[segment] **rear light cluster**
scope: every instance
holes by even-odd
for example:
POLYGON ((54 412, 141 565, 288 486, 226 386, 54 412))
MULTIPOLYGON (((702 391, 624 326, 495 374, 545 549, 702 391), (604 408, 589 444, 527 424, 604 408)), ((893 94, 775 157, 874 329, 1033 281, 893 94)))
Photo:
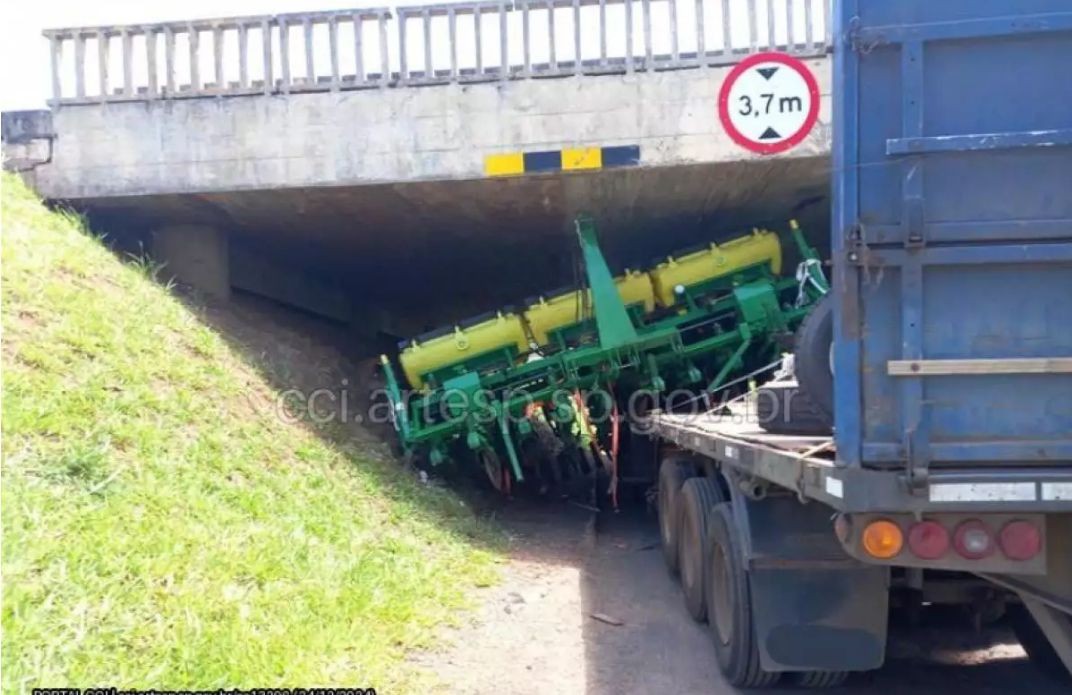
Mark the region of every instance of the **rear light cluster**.
POLYGON ((1019 561, 1030 560, 1042 551, 1041 533, 1035 524, 1024 520, 1010 520, 995 534, 989 525, 979 519, 969 519, 958 522, 951 530, 938 521, 925 520, 908 524, 907 532, 897 523, 888 519, 877 519, 865 525, 861 538, 863 549, 871 556, 880 559, 890 559, 898 555, 906 547, 911 554, 923 560, 936 560, 952 552, 968 560, 981 560, 989 557, 1000 551, 1008 560, 1019 561))

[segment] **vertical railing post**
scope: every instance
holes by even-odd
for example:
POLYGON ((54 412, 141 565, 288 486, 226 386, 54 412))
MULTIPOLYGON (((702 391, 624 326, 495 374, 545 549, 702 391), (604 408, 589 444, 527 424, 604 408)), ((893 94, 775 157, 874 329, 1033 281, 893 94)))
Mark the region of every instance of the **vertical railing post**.
POLYGON ((643 29, 645 52, 645 70, 651 71, 653 67, 652 30, 651 23, 651 8, 650 4, 651 0, 642 0, 643 22, 643 29))
POLYGON ((125 97, 131 97, 134 95, 133 72, 133 49, 132 36, 129 29, 125 28, 121 30, 121 42, 123 73, 123 93, 125 97))
POLYGON ((58 103, 62 98, 62 90, 60 76, 60 70, 62 62, 62 40, 57 36, 53 34, 49 35, 53 102, 58 103))
POLYGON ((223 28, 218 24, 214 24, 212 33, 213 37, 214 78, 217 92, 222 93, 228 88, 225 79, 223 61, 223 45, 224 39, 223 28))
POLYGON ((317 86, 317 76, 315 68, 313 46, 313 25, 310 17, 305 16, 302 20, 304 40, 305 62, 305 78, 308 86, 313 87, 317 86))
POLYGON ((786 8, 787 25, 786 30, 786 51, 791 53, 795 45, 794 36, 794 0, 785 0, 786 8))
POLYGON ((757 50, 758 42, 758 37, 757 0, 748 0, 747 4, 749 33, 749 52, 754 54, 757 50))
POLYGON ((525 77, 530 77, 532 73, 531 64, 531 38, 530 15, 530 0, 520 0, 522 7, 522 28, 523 50, 523 73, 525 77))
POLYGON ((702 66, 708 65, 705 41, 705 33, 704 0, 695 0, 696 24, 697 48, 697 63, 702 66))
POLYGON ((175 43, 175 34, 172 26, 165 26, 164 31, 165 53, 165 86, 167 98, 174 98, 176 92, 175 43))
POLYGON ((99 88, 100 92, 98 96, 101 101, 107 101, 109 94, 109 81, 108 74, 110 53, 109 38, 105 30, 100 30, 97 33, 98 47, 99 88))
POLYGON ((500 2, 498 7, 499 21, 501 72, 500 77, 503 81, 510 78, 510 64, 508 50, 508 33, 507 6, 506 2, 500 2))
POLYGON ((579 75, 583 73, 582 56, 581 33, 581 11, 580 0, 572 0, 573 14, 574 52, 574 74, 579 75))
POLYGON ((473 7, 474 25, 475 51, 476 72, 477 76, 482 77, 484 73, 483 64, 482 41, 482 21, 481 6, 478 4, 473 7))
POLYGON ((243 22, 239 22, 237 27, 238 35, 239 71, 239 85, 242 90, 248 89, 249 85, 248 56, 248 26, 243 22))
POLYGON ((199 32, 194 24, 190 24, 188 28, 189 50, 190 74, 190 82, 191 92, 195 93, 201 91, 201 86, 199 66, 199 32))
POLYGON ((556 42, 555 31, 555 9, 554 0, 547 0, 548 18, 549 44, 549 67, 552 72, 557 72, 556 42))
POLYGON ((399 76, 398 83, 403 86, 408 81, 407 60, 406 35, 406 25, 407 15, 405 9, 399 7, 397 20, 398 24, 399 46, 399 76))
POLYGON ((147 93, 149 99, 156 99, 159 95, 159 90, 156 41, 157 32, 155 27, 145 27, 144 32, 146 47, 147 69, 147 93))
POLYGON ((421 13, 423 38, 424 62, 424 76, 425 80, 430 80, 434 78, 434 70, 432 58, 431 17, 428 9, 424 8, 421 13))
POLYGON ((833 0, 822 0, 824 8, 823 18, 824 30, 824 49, 828 50, 833 46, 832 30, 833 20, 832 22, 833 0))
POLYGON ((606 15, 606 0, 599 0, 599 24, 600 54, 599 65, 606 68, 607 62, 607 38, 606 15))
POLYGON ((768 40, 766 48, 773 50, 778 46, 777 41, 775 19, 774 0, 767 0, 767 20, 768 40))
POLYGON ((448 24, 448 36, 450 60, 450 77, 452 81, 457 81, 459 77, 458 70, 457 43, 457 30, 456 26, 457 18, 456 12, 454 7, 450 7, 447 12, 448 24))
POLYGON ((74 33, 75 55, 75 94, 77 98, 82 99, 86 97, 85 82, 85 38, 79 29, 74 33))
POLYGON ((381 85, 386 86, 390 81, 391 75, 388 48, 387 35, 387 20, 390 15, 384 11, 378 14, 378 24, 381 70, 381 85))
POLYGON ((625 61, 627 74, 634 72, 634 55, 633 48, 634 40, 633 17, 633 0, 624 0, 625 20, 625 61))
POLYGON ((722 0, 721 5, 721 15, 723 40, 722 55, 727 58, 733 51, 733 38, 731 20, 730 0, 722 0))
POLYGON ((262 43, 263 83, 264 95, 270 95, 274 92, 275 84, 273 65, 272 44, 272 25, 269 19, 265 19, 261 21, 262 43))
POLYGON ((360 12, 353 14, 352 18, 353 26, 353 35, 355 58, 355 84, 361 84, 365 82, 364 70, 362 16, 360 12))
POLYGON ((814 0, 804 0, 804 14, 805 24, 804 29, 805 31, 804 42, 806 50, 811 50, 815 48, 817 44, 815 38, 813 20, 813 8, 814 0))
POLYGON ((677 0, 668 0, 669 8, 669 19, 671 38, 671 60, 675 65, 678 63, 680 55, 679 44, 677 14, 677 0))
POLYGON ((339 62, 338 49, 338 31, 337 16, 331 15, 328 20, 329 47, 330 55, 331 79, 331 91, 338 91, 340 86, 339 62))
POLYGON ((291 76, 289 34, 289 24, 287 18, 281 16, 278 21, 280 41, 280 46, 281 90, 283 94, 289 94, 291 85, 291 76))

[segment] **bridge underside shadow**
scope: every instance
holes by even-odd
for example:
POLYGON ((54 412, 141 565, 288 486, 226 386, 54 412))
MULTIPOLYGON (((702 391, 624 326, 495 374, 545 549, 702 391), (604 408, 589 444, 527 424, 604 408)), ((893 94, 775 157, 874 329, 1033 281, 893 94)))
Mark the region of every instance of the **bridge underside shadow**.
POLYGON ((828 244, 828 158, 802 157, 669 167, 651 167, 472 180, 139 196, 77 201, 99 227, 128 239, 146 238, 163 226, 199 225, 225 231, 233 249, 253 249, 280 262, 274 267, 326 281, 343 289, 358 314, 388 333, 407 334, 487 310, 572 281, 576 246, 569 220, 582 211, 597 218, 602 243, 613 269, 646 267, 675 250, 701 242, 722 240, 748 232, 754 226, 784 231, 790 218, 798 218, 814 245, 828 244))

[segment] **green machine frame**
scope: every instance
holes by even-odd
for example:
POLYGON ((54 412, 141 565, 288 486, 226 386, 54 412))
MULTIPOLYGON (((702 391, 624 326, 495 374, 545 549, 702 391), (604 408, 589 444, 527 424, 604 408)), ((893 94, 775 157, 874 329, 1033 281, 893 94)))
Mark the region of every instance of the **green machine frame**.
POLYGON ((803 260, 795 277, 776 277, 764 262, 705 283, 676 288, 676 306, 648 316, 626 308, 597 241, 595 223, 583 215, 574 221, 591 297, 590 313, 568 329, 574 338, 568 347, 562 341, 544 352, 489 361, 483 356, 435 370, 445 378, 429 391, 404 391, 388 357, 381 357, 395 425, 404 450, 411 455, 424 455, 433 466, 448 461, 460 449, 474 452, 499 490, 526 480, 520 444, 550 432, 563 444, 558 448, 579 451, 589 458, 608 458, 598 443, 616 424, 593 423, 594 416, 616 414, 618 398, 642 390, 657 395, 678 388, 713 393, 744 369, 768 362, 783 348, 782 339, 789 334, 828 287, 817 253, 805 241, 795 221, 789 226, 803 260), (582 395, 598 389, 611 396, 592 407, 582 395), (608 412, 593 413, 593 407, 608 412))

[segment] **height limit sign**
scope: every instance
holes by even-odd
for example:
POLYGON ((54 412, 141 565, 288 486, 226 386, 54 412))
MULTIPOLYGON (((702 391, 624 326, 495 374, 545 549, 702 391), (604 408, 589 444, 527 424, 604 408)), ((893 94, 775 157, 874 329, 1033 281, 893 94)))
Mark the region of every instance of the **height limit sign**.
POLYGON ((773 154, 787 150, 797 145, 808 135, 817 120, 819 105, 818 85, 813 74, 800 60, 778 52, 765 52, 750 56, 735 66, 722 85, 719 96, 719 116, 724 129, 737 144, 751 151, 763 154, 773 154))

